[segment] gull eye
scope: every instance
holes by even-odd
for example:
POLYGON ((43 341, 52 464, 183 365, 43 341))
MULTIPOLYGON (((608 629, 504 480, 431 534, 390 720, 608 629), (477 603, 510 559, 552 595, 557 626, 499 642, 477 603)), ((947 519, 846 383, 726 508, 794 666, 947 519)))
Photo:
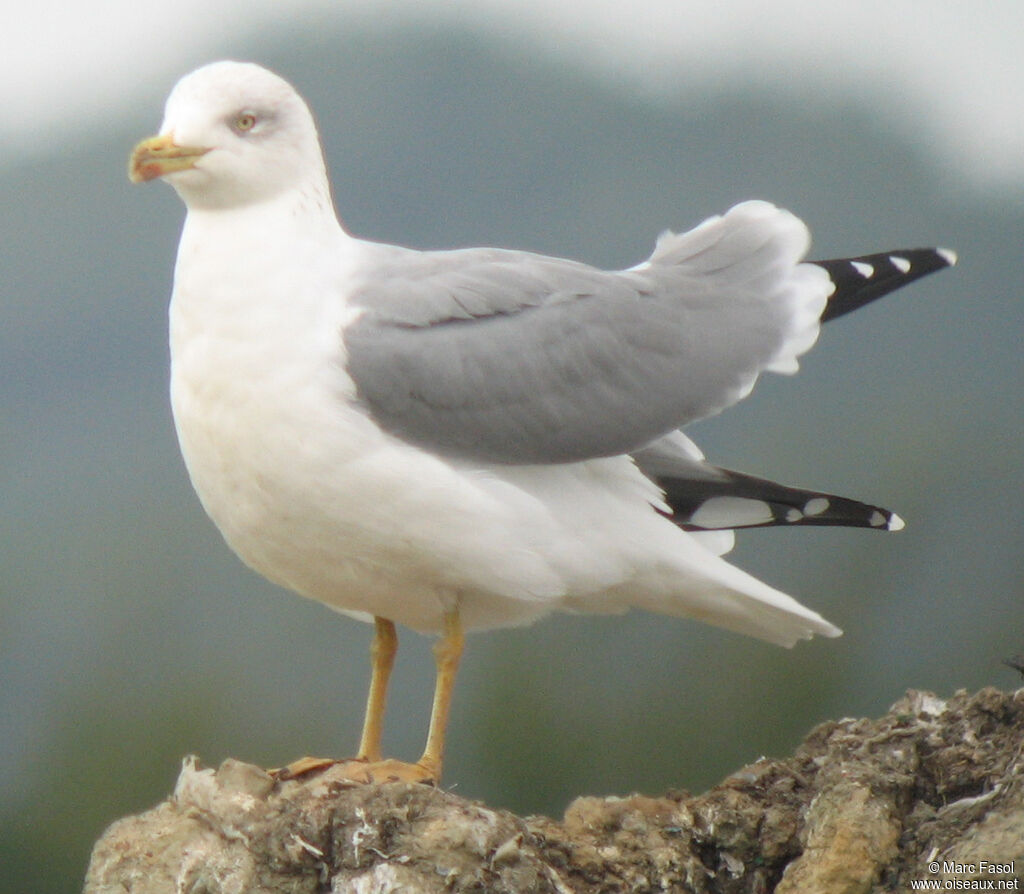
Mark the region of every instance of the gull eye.
POLYGON ((243 112, 236 117, 233 123, 234 129, 240 133, 249 132, 254 128, 257 122, 257 118, 254 114, 247 112, 243 112))

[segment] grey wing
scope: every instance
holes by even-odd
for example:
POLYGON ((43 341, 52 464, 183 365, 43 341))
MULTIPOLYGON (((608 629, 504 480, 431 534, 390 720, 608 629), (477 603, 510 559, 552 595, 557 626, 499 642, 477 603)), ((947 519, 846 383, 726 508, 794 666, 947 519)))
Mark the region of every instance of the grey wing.
POLYGON ((383 248, 351 300, 363 312, 343 331, 347 367, 363 405, 383 430, 435 453, 497 463, 558 463, 631 452, 690 421, 713 414, 746 395, 762 370, 795 371, 797 356, 813 344, 832 283, 823 269, 800 263, 809 243, 806 228, 795 216, 762 202, 747 202, 681 235, 663 234, 650 260, 626 271, 606 272, 578 263, 518 252, 489 249, 428 253, 383 248))

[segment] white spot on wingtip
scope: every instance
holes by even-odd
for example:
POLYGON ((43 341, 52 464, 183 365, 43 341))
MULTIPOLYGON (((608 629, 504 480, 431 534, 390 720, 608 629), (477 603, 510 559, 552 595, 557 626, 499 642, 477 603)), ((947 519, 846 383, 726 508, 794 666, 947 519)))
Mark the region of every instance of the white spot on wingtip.
POLYGON ((807 516, 816 516, 825 512, 829 507, 830 503, 828 499, 821 497, 810 499, 803 507, 803 514, 807 516))
POLYGON ((935 249, 936 254, 940 256, 950 266, 954 266, 958 260, 958 256, 956 252, 950 249, 940 247, 935 249))
POLYGON ((785 521, 788 523, 796 523, 803 519, 804 515, 801 511, 791 507, 785 514, 785 521))
POLYGON ((859 275, 866 279, 870 279, 874 274, 874 267, 870 264, 860 261, 850 261, 850 264, 859 275))
POLYGON ((900 256, 892 255, 889 256, 889 260, 901 273, 906 274, 910 272, 912 266, 910 261, 906 258, 900 256))
POLYGON ((869 523, 872 527, 881 528, 891 531, 899 531, 905 527, 904 521, 895 513, 889 513, 888 518, 885 513, 877 510, 872 513, 869 519, 869 523))
POLYGON ((772 521, 771 506, 760 500, 729 496, 718 496, 706 500, 690 517, 689 522, 697 527, 711 530, 767 524, 772 521))

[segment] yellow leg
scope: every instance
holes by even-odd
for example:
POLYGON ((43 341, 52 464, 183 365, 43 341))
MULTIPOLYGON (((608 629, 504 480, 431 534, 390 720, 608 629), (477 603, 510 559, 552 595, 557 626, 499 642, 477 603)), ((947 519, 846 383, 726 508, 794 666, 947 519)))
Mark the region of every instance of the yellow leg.
POLYGON ((464 635, 457 610, 445 614, 443 635, 434 647, 437 669, 436 683, 427 742, 421 759, 414 764, 393 760, 382 760, 380 749, 381 732, 389 679, 397 650, 397 636, 393 622, 382 618, 375 618, 375 634, 371 648, 372 674, 363 730, 358 757, 347 761, 305 758, 273 773, 282 780, 335 766, 339 776, 355 782, 370 784, 395 781, 437 783, 441 775, 446 730, 450 712, 453 688, 464 643, 464 635))
POLYGON ((381 739, 388 687, 398 645, 397 633, 393 622, 376 616, 375 621, 375 632, 371 647, 372 672, 361 739, 357 756, 357 760, 376 762, 381 760, 381 739))
POLYGON ((442 766, 446 730, 448 722, 455 680, 464 644, 464 635, 458 611, 454 610, 445 614, 443 635, 434 647, 437 669, 437 675, 428 736, 424 752, 418 764, 436 781, 440 779, 442 766))

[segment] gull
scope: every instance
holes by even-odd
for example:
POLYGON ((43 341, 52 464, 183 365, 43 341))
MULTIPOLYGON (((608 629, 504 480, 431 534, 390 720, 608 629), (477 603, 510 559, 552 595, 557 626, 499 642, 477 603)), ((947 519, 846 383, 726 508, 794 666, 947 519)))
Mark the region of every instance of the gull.
MULTIPOLYGON (((747 395, 763 372, 792 374, 826 322, 956 260, 951 250, 924 248, 808 263, 809 230, 797 216, 764 201, 746 201, 684 233, 662 233, 649 259, 623 271, 606 271, 570 260, 496 248, 420 251, 353 238, 335 214, 317 129, 307 104, 286 81, 256 64, 222 60, 187 74, 171 91, 159 135, 138 143, 128 165, 133 182, 164 178, 186 205, 170 304, 171 402, 183 459, 202 505, 241 561, 285 588, 374 625, 371 678, 359 751, 346 765, 355 780, 440 781, 447 723, 465 631, 528 624, 554 611, 602 613, 639 609, 698 620, 787 647, 816 634, 837 637, 841 630, 791 597, 724 561, 738 527, 840 525, 897 531, 904 523, 889 510, 822 492, 791 487, 712 465, 680 428, 718 413, 747 395), (396 624, 437 635, 435 690, 425 750, 416 763, 383 759, 381 743, 386 697, 397 648, 396 624)), ((306 758, 284 769, 283 776, 312 771, 329 762, 306 758)))

